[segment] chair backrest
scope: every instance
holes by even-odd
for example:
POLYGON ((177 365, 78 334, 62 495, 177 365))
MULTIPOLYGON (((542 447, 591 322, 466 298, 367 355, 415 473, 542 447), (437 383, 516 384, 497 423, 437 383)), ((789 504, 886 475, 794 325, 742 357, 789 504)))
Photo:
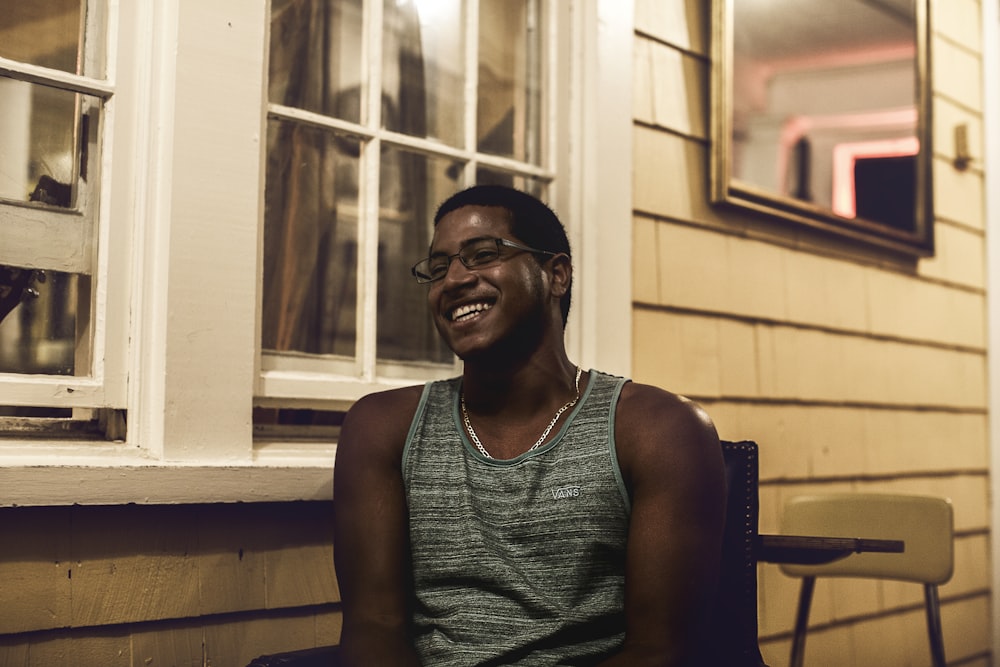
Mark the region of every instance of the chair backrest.
POLYGON ((953 571, 953 515, 951 503, 947 499, 915 495, 843 493, 800 496, 792 498, 785 504, 781 529, 782 534, 791 534, 904 540, 904 553, 860 553, 830 563, 818 565, 781 564, 782 571, 792 576, 857 576, 894 579, 939 585, 949 581, 953 571))
POLYGON ((701 664, 714 666, 737 667, 766 667, 761 657, 758 642, 757 601, 757 574, 756 547, 758 531, 758 446, 752 441, 733 442, 722 441, 727 483, 727 512, 724 533, 719 587, 713 611, 705 657, 701 664))

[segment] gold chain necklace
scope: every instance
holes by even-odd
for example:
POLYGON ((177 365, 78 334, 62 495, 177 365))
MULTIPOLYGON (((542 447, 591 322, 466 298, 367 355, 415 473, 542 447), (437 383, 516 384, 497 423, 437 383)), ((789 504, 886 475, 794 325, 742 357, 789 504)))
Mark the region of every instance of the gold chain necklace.
MULTIPOLYGON (((550 423, 546 427, 537 441, 529 448, 529 452, 534 450, 540 446, 545 440, 563 413, 574 406, 580 398, 579 382, 581 377, 582 371, 580 366, 577 365, 575 379, 575 395, 573 399, 558 409, 550 423)), ((470 437, 480 453, 485 457, 489 459, 493 459, 492 455, 488 452, 479 439, 471 423, 469 415, 467 410, 463 391, 460 397, 460 403, 464 424, 470 437)))

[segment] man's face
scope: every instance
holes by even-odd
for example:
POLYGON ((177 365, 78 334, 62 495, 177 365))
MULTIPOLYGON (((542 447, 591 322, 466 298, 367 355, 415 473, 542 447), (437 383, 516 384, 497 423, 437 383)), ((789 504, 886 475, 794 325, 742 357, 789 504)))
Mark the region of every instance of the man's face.
MULTIPOLYGON (((444 341, 460 358, 465 359, 496 349, 497 344, 521 342, 527 343, 543 329, 546 309, 550 308, 549 276, 531 253, 502 247, 500 259, 486 266, 470 269, 464 266, 459 258, 452 259, 445 277, 429 285, 428 303, 436 326, 444 341)), ((445 215, 437 225, 431 247, 431 255, 453 255, 472 243, 486 239, 501 238, 521 243, 511 234, 508 211, 498 207, 465 206, 445 215)))

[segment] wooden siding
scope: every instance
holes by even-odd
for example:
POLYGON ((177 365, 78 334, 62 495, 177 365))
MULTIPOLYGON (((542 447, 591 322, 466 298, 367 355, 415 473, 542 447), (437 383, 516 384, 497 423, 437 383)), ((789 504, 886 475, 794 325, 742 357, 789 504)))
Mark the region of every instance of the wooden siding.
POLYGON ((212 665, 238 667, 263 654, 336 643, 340 633, 339 593, 333 571, 332 502, 258 504, 29 508, 0 508, 0 665, 50 667, 114 666, 127 667, 212 665))
MULTIPOLYGON (((710 95, 710 3, 699 0, 637 0, 634 57, 634 159, 633 272, 634 378, 690 395, 707 407, 724 438, 757 440, 761 447, 761 530, 778 531, 783 501, 797 493, 854 490, 932 494, 951 498, 956 514, 955 575, 941 590, 946 651, 950 664, 990 665, 989 495, 984 224, 982 162, 982 112, 979 3, 975 0, 932 0, 935 257, 916 261, 764 217, 712 206, 708 189, 710 95), (974 163, 965 171, 953 167, 955 125, 967 124, 974 163)), ((930 661, 919 585, 857 580, 819 581, 816 588, 807 653, 810 665, 920 665, 930 661)), ((771 667, 787 664, 799 584, 774 566, 761 564, 759 604, 762 651, 771 667)))

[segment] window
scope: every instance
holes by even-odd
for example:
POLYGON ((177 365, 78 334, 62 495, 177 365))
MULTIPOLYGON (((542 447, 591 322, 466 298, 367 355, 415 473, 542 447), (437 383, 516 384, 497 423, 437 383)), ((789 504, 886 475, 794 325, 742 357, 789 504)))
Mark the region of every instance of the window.
POLYGON ((29 348, 31 357, 0 356, 0 403, 0 424, 43 423, 37 432, 0 431, 0 504, 272 501, 331 497, 337 413, 368 391, 457 373, 456 361, 437 341, 408 268, 426 251, 434 205, 460 187, 489 180, 507 182, 545 195, 568 224, 578 270, 569 333, 571 354, 583 363, 627 374, 630 361, 629 321, 631 9, 613 0, 486 0, 459 2, 240 0, 189 3, 48 0, 8 5, 0 19, 0 214, 0 281, 46 273, 37 298, 17 306, 0 326, 0 346, 29 348), (268 437, 254 438, 253 410, 282 414, 261 422, 268 437), (61 39, 60 59, 35 55, 61 39), (293 434, 275 427, 287 421, 311 426, 293 434), (43 175, 67 187, 43 187, 31 198, 43 175), (75 433, 71 440, 50 438, 59 429, 75 433))
POLYGON ((105 2, 81 0, 43 0, 29 3, 8 3, 0 17, 0 150, 0 314, 11 313, 0 322, 0 417, 32 417, 91 421, 98 416, 91 408, 125 408, 124 355, 118 353, 128 317, 109 315, 124 302, 127 291, 113 284, 123 265, 122 258, 110 258, 107 237, 112 232, 108 213, 109 173, 103 168, 111 154, 108 128, 113 125, 118 92, 114 84, 114 44, 107 39, 107 28, 118 16, 105 2))
POLYGON ((339 2, 272 0, 271 13, 262 318, 262 393, 264 399, 333 396, 349 401, 370 387, 453 374, 456 366, 449 350, 441 343, 426 312, 424 288, 415 284, 407 270, 429 247, 434 209, 446 196, 477 181, 516 185, 547 198, 557 175, 551 142, 556 74, 554 4, 532 0, 344 0, 339 2), (296 372, 303 381, 287 381, 296 372))

